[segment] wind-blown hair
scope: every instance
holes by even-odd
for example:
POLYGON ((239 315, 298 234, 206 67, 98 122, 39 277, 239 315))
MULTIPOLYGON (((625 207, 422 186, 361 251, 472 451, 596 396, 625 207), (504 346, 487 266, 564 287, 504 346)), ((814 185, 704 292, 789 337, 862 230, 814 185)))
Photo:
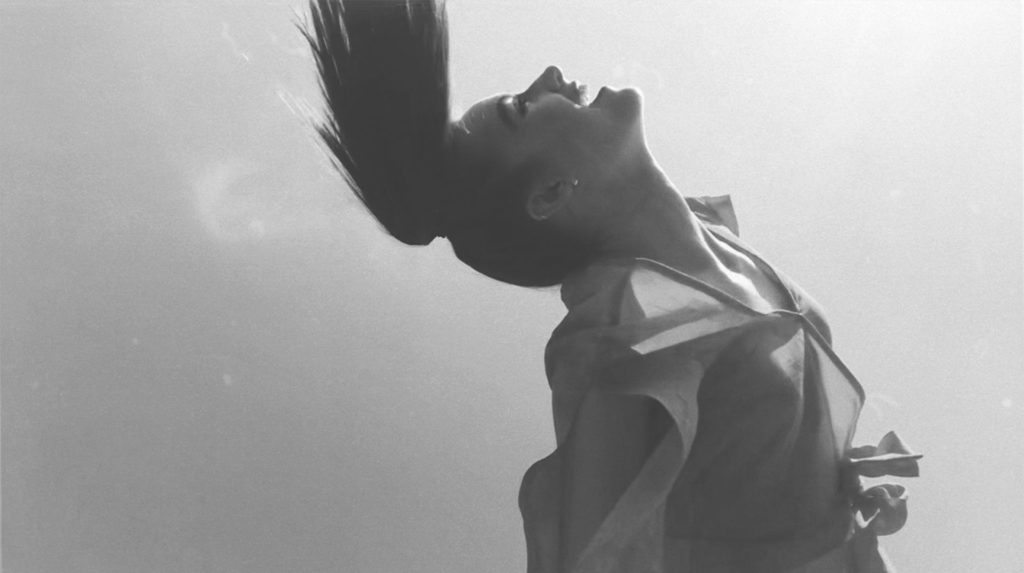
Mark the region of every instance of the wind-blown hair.
POLYGON ((447 24, 445 9, 431 0, 310 0, 312 30, 302 30, 313 50, 328 114, 318 130, 353 192, 391 235, 410 245, 426 245, 437 235, 437 217, 445 190, 444 155, 450 127, 447 24))
POLYGON ((409 245, 427 245, 437 236, 447 236, 457 257, 476 271, 501 281, 522 286, 550 286, 558 284, 571 272, 585 266, 592 253, 586 245, 545 223, 532 220, 525 211, 525 193, 538 161, 504 173, 497 173, 487 161, 474 159, 471 150, 456 150, 455 128, 450 118, 447 18, 442 0, 310 0, 311 24, 302 30, 312 50, 328 115, 317 128, 351 190, 391 236, 409 245))

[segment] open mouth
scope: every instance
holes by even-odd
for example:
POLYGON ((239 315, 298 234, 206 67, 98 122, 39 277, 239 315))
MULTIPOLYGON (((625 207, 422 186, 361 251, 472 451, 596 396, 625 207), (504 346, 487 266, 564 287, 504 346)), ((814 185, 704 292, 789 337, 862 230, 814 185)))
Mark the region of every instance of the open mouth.
POLYGON ((586 106, 589 102, 587 86, 584 84, 578 84, 574 81, 571 85, 573 92, 573 97, 571 98, 577 105, 586 106))
POLYGON ((586 106, 589 100, 587 94, 587 86, 584 84, 580 84, 575 81, 567 83, 563 81, 561 89, 559 93, 572 102, 580 106, 586 106))

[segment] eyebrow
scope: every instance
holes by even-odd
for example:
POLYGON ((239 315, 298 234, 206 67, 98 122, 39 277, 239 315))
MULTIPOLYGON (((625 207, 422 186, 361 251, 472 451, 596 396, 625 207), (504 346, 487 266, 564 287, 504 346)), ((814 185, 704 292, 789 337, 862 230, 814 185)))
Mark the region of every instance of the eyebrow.
POLYGON ((510 96, 503 96, 496 101, 496 106, 498 114, 503 122, 513 131, 517 129, 517 126, 515 122, 508 112, 508 107, 504 104, 510 96))

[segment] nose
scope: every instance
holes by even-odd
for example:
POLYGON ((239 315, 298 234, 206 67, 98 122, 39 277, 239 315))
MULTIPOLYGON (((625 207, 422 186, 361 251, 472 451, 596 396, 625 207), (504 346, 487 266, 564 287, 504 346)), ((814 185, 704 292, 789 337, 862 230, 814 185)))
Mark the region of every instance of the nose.
POLYGON ((542 80, 546 81, 557 89, 564 82, 564 78, 561 69, 556 66, 552 65, 547 67, 541 75, 542 80))
POLYGON ((546 92, 558 92, 564 83, 564 78, 561 70, 557 66, 551 65, 546 68, 535 80, 529 87, 524 95, 531 100, 535 98, 540 94, 546 92))

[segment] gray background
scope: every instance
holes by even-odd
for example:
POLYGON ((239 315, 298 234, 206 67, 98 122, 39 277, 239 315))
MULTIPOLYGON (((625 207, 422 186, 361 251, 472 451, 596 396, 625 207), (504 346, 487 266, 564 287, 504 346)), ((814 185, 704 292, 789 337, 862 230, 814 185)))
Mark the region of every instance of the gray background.
MULTIPOLYGON (((524 571, 525 551, 515 497, 523 471, 553 447, 542 347, 563 312, 556 290, 524 290, 490 281, 458 263, 443 239, 426 248, 407 248, 385 236, 344 190, 312 137, 309 122, 319 105, 310 61, 293 24, 300 2, 171 0, 73 2, 0 0, 0 190, 2 194, 2 552, 4 572, 117 572, 524 571)), ((642 88, 651 150, 686 195, 732 193, 744 237, 826 306, 840 354, 869 391, 857 443, 873 442, 892 428, 927 456, 911 489, 911 521, 886 544, 902 571, 1024 571, 1022 373, 1021 13, 1018 2, 758 2, 454 0, 450 4, 455 107, 499 91, 521 91, 547 64, 559 64, 571 80, 642 88)))

